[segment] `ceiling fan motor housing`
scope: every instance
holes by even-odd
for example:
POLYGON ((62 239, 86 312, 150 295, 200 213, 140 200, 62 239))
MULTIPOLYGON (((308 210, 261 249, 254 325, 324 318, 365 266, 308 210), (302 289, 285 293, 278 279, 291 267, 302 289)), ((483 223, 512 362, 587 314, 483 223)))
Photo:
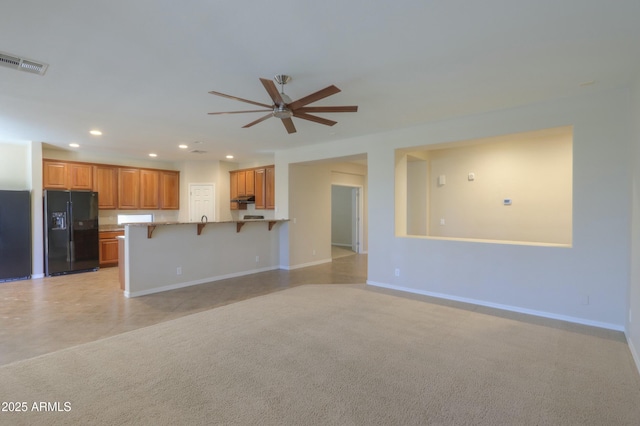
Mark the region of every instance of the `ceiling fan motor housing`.
POLYGON ((293 116, 293 112, 284 105, 279 105, 274 107, 273 114, 274 117, 282 119, 289 118, 293 116))

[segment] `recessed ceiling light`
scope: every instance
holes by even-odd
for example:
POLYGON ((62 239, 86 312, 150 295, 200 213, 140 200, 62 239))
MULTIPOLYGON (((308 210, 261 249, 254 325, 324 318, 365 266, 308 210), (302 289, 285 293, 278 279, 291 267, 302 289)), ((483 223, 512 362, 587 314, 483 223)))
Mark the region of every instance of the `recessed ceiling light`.
POLYGON ((78 148, 80 145, 76 143, 70 143, 69 146, 74 148, 78 148))
POLYGON ((232 159, 235 157, 232 155, 226 155, 226 158, 228 159, 232 159))
POLYGON ((157 157, 157 154, 155 153, 150 153, 149 156, 152 157, 157 157))
POLYGON ((178 147, 182 149, 187 149, 188 147, 188 145, 184 144, 180 144, 178 147))
POLYGON ((92 130, 89 133, 93 135, 98 136, 102 135, 102 132, 99 130, 94 130, 96 129, 92 130))

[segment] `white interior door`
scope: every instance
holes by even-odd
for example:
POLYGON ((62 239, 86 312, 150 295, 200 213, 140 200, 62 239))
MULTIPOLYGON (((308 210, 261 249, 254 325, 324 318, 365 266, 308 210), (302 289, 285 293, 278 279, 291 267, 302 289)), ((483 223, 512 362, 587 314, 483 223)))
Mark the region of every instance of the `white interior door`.
POLYGON ((215 189, 214 184, 189 184, 190 222, 202 222, 205 216, 207 221, 212 222, 216 220, 215 215, 215 189))

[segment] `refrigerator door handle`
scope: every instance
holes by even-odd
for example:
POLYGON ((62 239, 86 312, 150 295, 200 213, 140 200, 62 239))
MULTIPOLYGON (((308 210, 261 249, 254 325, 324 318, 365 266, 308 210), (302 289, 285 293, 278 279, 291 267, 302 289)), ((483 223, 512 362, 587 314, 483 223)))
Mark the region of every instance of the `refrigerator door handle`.
POLYGON ((67 216, 69 221, 67 226, 68 232, 68 238, 69 242, 68 247, 67 260, 73 262, 75 261, 75 255, 74 232, 74 228, 73 224, 74 224, 72 212, 73 212, 73 206, 71 201, 67 201, 67 216))

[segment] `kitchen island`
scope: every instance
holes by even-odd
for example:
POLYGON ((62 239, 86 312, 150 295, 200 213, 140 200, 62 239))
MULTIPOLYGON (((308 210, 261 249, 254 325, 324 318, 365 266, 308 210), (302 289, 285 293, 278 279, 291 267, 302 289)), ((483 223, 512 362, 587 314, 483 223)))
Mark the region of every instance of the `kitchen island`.
POLYGON ((123 251, 120 264, 121 283, 126 297, 134 297, 270 270, 279 269, 279 233, 275 230, 287 219, 246 219, 242 220, 215 222, 167 222, 137 223, 125 225, 125 237, 122 243, 123 251))

